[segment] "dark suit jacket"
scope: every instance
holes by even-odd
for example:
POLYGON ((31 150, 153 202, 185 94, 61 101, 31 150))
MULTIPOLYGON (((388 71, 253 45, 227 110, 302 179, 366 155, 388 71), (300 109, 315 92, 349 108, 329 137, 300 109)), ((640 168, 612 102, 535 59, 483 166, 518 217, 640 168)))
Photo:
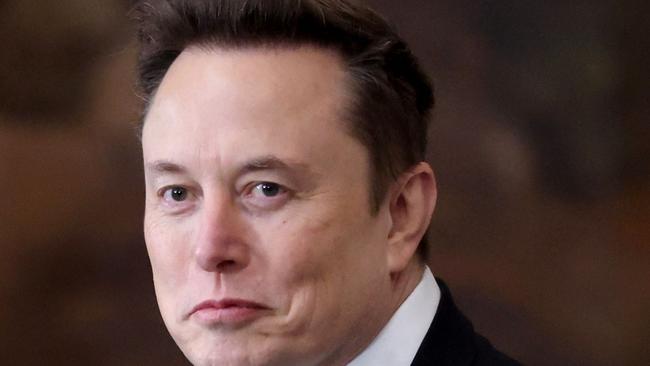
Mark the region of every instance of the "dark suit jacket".
POLYGON ((454 303, 448 288, 442 281, 436 278, 441 291, 441 296, 439 305, 433 321, 411 365, 416 366, 479 366, 497 365, 512 366, 520 364, 495 349, 486 339, 475 332, 471 323, 458 309, 454 303))

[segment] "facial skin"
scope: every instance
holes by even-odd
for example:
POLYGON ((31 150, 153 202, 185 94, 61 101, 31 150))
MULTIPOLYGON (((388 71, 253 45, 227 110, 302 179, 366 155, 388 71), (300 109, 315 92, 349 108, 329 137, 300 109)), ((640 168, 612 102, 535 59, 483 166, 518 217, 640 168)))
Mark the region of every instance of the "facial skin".
POLYGON ((349 100, 344 69, 336 54, 315 48, 225 50, 190 47, 179 56, 165 76, 148 113, 142 135, 146 183, 145 237, 152 266, 158 303, 168 330, 188 359, 195 365, 345 365, 369 344, 419 280, 420 266, 413 254, 431 215, 436 191, 429 165, 419 164, 404 179, 396 183, 377 214, 370 211, 369 157, 365 148, 346 131, 343 113, 349 100), (409 203, 419 199, 428 202, 412 209, 409 203), (207 300, 211 300, 202 311, 193 311, 207 300))

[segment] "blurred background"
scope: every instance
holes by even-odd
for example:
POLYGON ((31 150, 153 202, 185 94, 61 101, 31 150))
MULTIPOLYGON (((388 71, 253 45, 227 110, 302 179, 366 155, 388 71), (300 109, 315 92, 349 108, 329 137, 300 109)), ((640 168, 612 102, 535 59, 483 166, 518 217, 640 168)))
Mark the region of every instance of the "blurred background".
MULTIPOLYGON (((648 93, 650 46, 650 3, 638 0, 546 1, 518 0, 374 0, 368 2, 394 22, 432 76, 436 86, 437 104, 430 139, 430 160, 437 174, 440 196, 431 231, 431 269, 450 285, 461 308, 497 347, 528 365, 650 365, 650 134, 648 93)), ((141 228, 144 192, 138 139, 134 136, 140 105, 134 86, 135 46, 128 0, 66 0, 52 1, 0 0, 0 194, 0 302, 0 365, 188 365, 166 332, 157 312, 141 228)))

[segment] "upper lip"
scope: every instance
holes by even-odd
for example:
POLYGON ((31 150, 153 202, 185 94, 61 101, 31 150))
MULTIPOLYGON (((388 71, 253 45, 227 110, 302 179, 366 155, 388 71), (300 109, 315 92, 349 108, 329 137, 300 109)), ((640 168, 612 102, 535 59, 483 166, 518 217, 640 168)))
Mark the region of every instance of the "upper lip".
POLYGON ((262 309, 269 309, 269 307, 265 305, 252 301, 247 300, 230 298, 219 300, 207 300, 202 302, 198 304, 191 310, 189 316, 201 310, 208 309, 214 309, 218 310, 233 307, 240 307, 262 309))

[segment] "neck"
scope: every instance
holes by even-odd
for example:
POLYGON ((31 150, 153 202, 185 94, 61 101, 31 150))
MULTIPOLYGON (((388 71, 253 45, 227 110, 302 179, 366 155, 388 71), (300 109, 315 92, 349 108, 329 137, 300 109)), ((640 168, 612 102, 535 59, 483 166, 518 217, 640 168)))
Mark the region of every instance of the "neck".
POLYGON ((419 258, 412 258, 406 268, 400 272, 391 274, 392 290, 392 306, 391 313, 388 320, 412 292, 419 283, 421 281, 425 265, 419 258))
POLYGON ((352 353, 346 357, 341 357, 341 354, 336 355, 336 360, 329 358, 320 362, 319 365, 338 366, 342 366, 346 365, 364 349, 369 345, 372 340, 376 337, 402 304, 418 285, 422 278, 424 270, 424 263, 418 258, 413 258, 403 270, 390 275, 390 294, 386 310, 383 314, 376 318, 374 324, 382 324, 370 338, 364 343, 359 343, 359 351, 352 353))

